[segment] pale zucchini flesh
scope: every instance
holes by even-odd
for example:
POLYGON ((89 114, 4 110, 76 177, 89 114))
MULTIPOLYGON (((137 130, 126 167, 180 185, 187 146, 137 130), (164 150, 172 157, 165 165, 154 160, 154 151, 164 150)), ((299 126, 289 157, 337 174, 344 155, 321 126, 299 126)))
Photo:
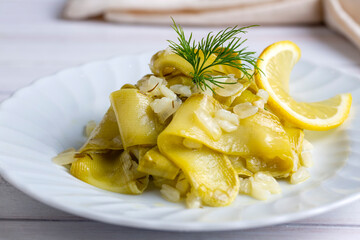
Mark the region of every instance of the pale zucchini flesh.
POLYGON ((150 107, 151 98, 141 93, 136 89, 122 89, 111 93, 110 98, 111 104, 114 110, 118 125, 124 149, 126 149, 132 146, 141 145, 155 146, 157 142, 157 137, 163 127, 157 120, 157 119, 150 107))
POLYGON ((158 147, 154 147, 145 153, 145 155, 139 159, 139 162, 138 171, 154 176, 161 177, 168 179, 175 179, 175 178, 179 172, 180 169, 170 160, 167 157, 160 153, 158 147))
POLYGON ((137 164, 131 157, 127 151, 112 151, 105 153, 85 153, 77 156, 78 160, 71 165, 70 172, 72 175, 83 181, 100 188, 106 190, 119 193, 132 194, 141 194, 147 186, 149 179, 148 175, 137 171, 137 164))
POLYGON ((120 135, 117 121, 112 107, 109 108, 103 117, 101 121, 95 128, 91 133, 88 139, 85 143, 80 149, 79 152, 102 152, 110 150, 122 150, 123 147, 120 135))

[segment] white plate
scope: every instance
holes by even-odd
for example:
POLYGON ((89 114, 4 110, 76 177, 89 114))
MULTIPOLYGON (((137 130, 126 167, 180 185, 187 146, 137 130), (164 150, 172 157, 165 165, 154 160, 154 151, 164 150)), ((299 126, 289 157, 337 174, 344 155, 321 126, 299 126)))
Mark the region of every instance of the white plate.
POLYGON ((118 89, 125 83, 134 83, 143 75, 149 73, 148 64, 151 54, 123 56, 111 60, 95 62, 60 72, 56 74, 39 80, 30 86, 20 90, 9 99, 2 103, 0 110, 0 169, 3 177, 25 193, 46 204, 73 214, 99 221, 126 226, 153 229, 181 231, 209 231, 252 228, 282 223, 307 217, 324 212, 359 198, 360 194, 360 116, 356 111, 360 98, 360 80, 333 69, 317 66, 308 62, 300 61, 292 74, 292 93, 296 98, 310 100, 320 100, 341 92, 353 92, 353 105, 350 119, 341 127, 327 132, 306 132, 306 136, 315 146, 313 156, 315 164, 310 170, 312 178, 304 183, 293 186, 282 182, 283 194, 275 195, 268 201, 257 201, 245 196, 239 196, 231 206, 219 208, 186 209, 183 204, 170 203, 162 199, 157 190, 149 191, 139 196, 117 194, 96 188, 73 177, 63 168, 52 164, 51 158, 67 148, 80 146, 85 140, 83 136, 83 126, 90 120, 100 120, 109 105, 108 97, 111 92, 118 89))

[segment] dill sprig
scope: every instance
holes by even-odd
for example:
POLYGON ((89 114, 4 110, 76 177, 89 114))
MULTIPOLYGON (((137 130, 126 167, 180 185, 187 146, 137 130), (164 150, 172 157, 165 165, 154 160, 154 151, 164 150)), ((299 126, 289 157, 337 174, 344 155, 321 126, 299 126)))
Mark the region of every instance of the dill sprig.
POLYGON ((233 67, 238 69, 243 73, 242 78, 246 77, 250 80, 256 72, 261 71, 256 64, 257 58, 253 56, 256 52, 247 51, 247 47, 242 47, 247 40, 237 36, 239 35, 247 33, 245 30, 256 25, 239 28, 237 26, 230 28, 230 27, 220 31, 216 34, 209 32, 206 38, 202 38, 200 42, 196 43, 191 32, 188 40, 186 37, 182 27, 175 23, 174 19, 172 19, 173 23, 172 27, 178 35, 177 40, 178 38, 179 43, 169 40, 170 48, 178 55, 190 63, 193 68, 192 77, 193 83, 199 87, 203 91, 207 88, 213 91, 211 86, 215 85, 221 87, 221 84, 230 84, 234 82, 224 82, 216 80, 227 76, 213 76, 209 70, 209 68, 218 65, 224 65, 233 67), (212 63, 207 62, 213 53, 217 56, 212 63), (255 70, 251 74, 249 70, 255 70))

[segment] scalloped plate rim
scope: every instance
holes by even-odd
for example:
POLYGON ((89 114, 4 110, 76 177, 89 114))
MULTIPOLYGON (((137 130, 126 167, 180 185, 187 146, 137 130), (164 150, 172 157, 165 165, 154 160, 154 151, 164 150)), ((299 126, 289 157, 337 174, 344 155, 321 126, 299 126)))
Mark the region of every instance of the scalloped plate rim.
MULTIPOLYGON (((298 220, 314 216, 319 214, 324 213, 352 202, 360 199, 360 192, 351 194, 340 199, 327 204, 306 210, 274 216, 272 219, 266 219, 261 221, 257 220, 248 220, 245 225, 242 221, 225 222, 221 223, 217 222, 191 222, 185 223, 167 222, 164 226, 164 222, 156 220, 147 220, 132 219, 125 217, 117 217, 116 220, 106 215, 99 216, 88 211, 84 208, 76 208, 63 204, 52 198, 41 194, 39 195, 37 191, 25 185, 10 173, 12 172, 5 169, 1 160, 4 154, 0 153, 0 174, 4 179, 27 195, 47 205, 71 214, 101 222, 117 225, 136 228, 169 231, 181 231, 190 232, 209 231, 207 232, 216 231, 241 230, 248 229, 270 226, 298 220)), ((152 52, 137 54, 126 54, 109 58, 104 60, 96 60, 81 64, 58 71, 54 73, 38 79, 26 86, 16 91, 0 103, 0 115, 4 106, 19 94, 24 91, 31 91, 32 87, 54 76, 66 71, 75 69, 97 63, 101 63, 115 61, 120 58, 133 57, 149 56, 152 52)), ((328 66, 319 65, 307 60, 301 60, 314 66, 336 69, 328 66)), ((357 77, 355 75, 342 72, 342 74, 353 77, 357 77)))
POLYGON ((100 220, 98 215, 94 214, 82 209, 81 210, 64 205, 43 196, 39 196, 36 192, 26 187, 13 178, 4 171, 0 164, 0 172, 2 177, 18 189, 27 195, 38 201, 56 209, 85 218, 100 222, 127 227, 130 227, 140 229, 159 230, 163 231, 186 232, 210 232, 219 231, 242 230, 266 227, 291 222, 318 215, 340 207, 360 199, 360 193, 356 193, 329 204, 300 212, 291 213, 277 216, 270 220, 260 221, 249 221, 248 224, 244 224, 240 221, 219 223, 196 223, 192 222, 186 223, 168 223, 164 227, 163 222, 154 220, 150 221, 146 220, 130 219, 122 218, 124 219, 116 219, 116 223, 110 218, 102 216, 100 220))

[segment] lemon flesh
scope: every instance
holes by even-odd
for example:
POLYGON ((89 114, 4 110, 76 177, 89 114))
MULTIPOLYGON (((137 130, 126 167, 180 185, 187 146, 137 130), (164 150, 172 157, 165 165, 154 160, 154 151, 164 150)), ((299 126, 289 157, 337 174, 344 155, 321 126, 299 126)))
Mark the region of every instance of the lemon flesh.
POLYGON ((300 128, 311 130, 328 130, 336 127, 343 123, 349 115, 352 98, 350 93, 340 94, 325 100, 317 102, 296 102, 289 94, 289 84, 290 74, 294 66, 300 58, 301 54, 300 48, 294 43, 290 41, 280 41, 269 46, 262 52, 257 63, 258 67, 264 72, 255 76, 256 82, 259 87, 265 90, 269 93, 269 97, 268 104, 281 118, 300 128))

